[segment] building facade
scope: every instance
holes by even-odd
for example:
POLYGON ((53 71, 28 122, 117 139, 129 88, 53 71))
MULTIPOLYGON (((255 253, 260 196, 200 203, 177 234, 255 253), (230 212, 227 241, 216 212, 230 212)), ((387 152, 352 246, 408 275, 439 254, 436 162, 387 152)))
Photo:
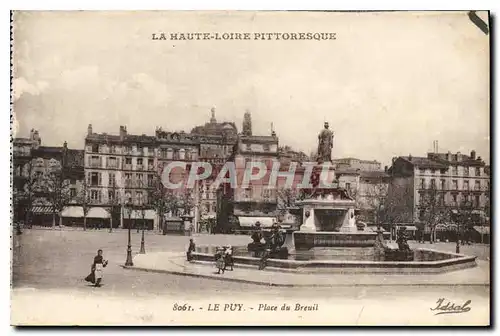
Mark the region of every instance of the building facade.
POLYGON ((465 202, 473 207, 480 217, 486 215, 486 210, 489 206, 490 177, 487 173, 485 162, 477 156, 475 151, 471 151, 470 155, 458 153, 428 153, 427 157, 416 157, 410 156, 394 158, 392 166, 389 171, 391 178, 391 188, 396 196, 393 201, 398 201, 408 221, 417 222, 425 220, 425 211, 424 198, 431 193, 436 193, 436 202, 442 209, 457 209, 465 202))

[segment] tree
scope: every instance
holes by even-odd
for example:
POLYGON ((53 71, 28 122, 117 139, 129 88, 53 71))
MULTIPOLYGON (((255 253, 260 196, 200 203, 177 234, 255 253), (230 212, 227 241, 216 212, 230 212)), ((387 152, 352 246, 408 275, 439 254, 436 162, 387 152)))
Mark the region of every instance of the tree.
POLYGON ((389 186, 386 180, 382 178, 372 180, 368 183, 360 185, 359 191, 356 191, 356 198, 358 206, 361 210, 365 210, 367 217, 371 217, 371 219, 378 228, 382 223, 384 218, 385 208, 387 201, 389 189, 389 186))
POLYGON ((56 226, 56 215, 59 215, 59 225, 62 226, 62 218, 61 214, 64 208, 69 202, 71 199, 70 185, 69 180, 65 178, 62 168, 52 168, 44 177, 44 185, 45 191, 48 196, 49 201, 51 205, 53 216, 52 228, 56 226))
POLYGON ((389 185, 387 197, 385 200, 383 210, 383 221, 388 224, 391 236, 390 239, 393 240, 393 228, 397 223, 406 222, 413 222, 413 202, 410 196, 412 192, 408 185, 400 184, 393 179, 389 185))
POLYGON ((476 212, 477 209, 470 195, 465 195, 460 197, 456 205, 456 209, 452 209, 452 216, 453 221, 457 226, 457 253, 459 253, 459 249, 458 247, 460 239, 463 245, 464 239, 468 241, 467 233, 472 229, 475 222, 476 212))
POLYGON ((436 232, 436 226, 441 223, 449 222, 450 215, 449 210, 444 205, 444 193, 439 191, 435 187, 431 187, 430 189, 422 191, 420 194, 420 198, 418 207, 419 213, 420 218, 430 230, 430 243, 434 243, 436 238, 435 236, 436 232))
POLYGON ((80 203, 82 207, 83 217, 83 229, 86 230, 87 218, 88 213, 89 213, 91 207, 90 204, 90 197, 88 188, 88 184, 86 178, 83 179, 82 187, 77 198, 78 202, 79 203, 80 203))
POLYGON ((165 214, 170 213, 176 216, 179 208, 179 200, 176 194, 172 191, 174 190, 165 188, 161 179, 161 175, 157 173, 154 177, 153 182, 152 188, 149 193, 148 198, 152 207, 156 212, 159 218, 159 225, 160 231, 163 227, 163 222, 165 214))
POLYGON ((113 216, 115 213, 118 206, 120 206, 121 202, 120 203, 120 198, 117 192, 118 190, 116 183, 116 181, 112 181, 112 183, 108 190, 108 195, 106 211, 109 213, 110 217, 110 225, 109 232, 112 232, 113 226, 113 216))
POLYGON ((278 189, 277 190, 277 208, 279 215, 284 216, 289 210, 290 209, 294 207, 299 195, 297 189, 287 188, 283 187, 278 189))

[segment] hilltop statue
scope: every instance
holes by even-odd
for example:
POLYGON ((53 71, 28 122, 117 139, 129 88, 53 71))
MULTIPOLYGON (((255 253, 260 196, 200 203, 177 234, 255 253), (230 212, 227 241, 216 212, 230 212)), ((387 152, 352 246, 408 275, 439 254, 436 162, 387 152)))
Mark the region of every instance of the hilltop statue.
POLYGON ((333 136, 334 138, 333 132, 329 128, 328 122, 324 122, 324 128, 318 136, 319 143, 318 146, 318 162, 322 163, 325 162, 331 162, 332 160, 333 136))

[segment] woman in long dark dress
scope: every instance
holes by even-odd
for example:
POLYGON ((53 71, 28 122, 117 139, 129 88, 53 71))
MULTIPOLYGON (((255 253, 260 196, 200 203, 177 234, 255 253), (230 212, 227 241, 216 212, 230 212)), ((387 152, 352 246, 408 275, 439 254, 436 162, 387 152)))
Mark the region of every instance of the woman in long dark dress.
POLYGON ((107 266, 108 262, 108 261, 104 259, 102 255, 103 251, 99 249, 97 254, 98 255, 94 257, 94 261, 91 267, 91 272, 85 279, 86 281, 91 282, 96 286, 94 287, 100 287, 101 285, 102 278, 103 274, 103 268, 107 266))

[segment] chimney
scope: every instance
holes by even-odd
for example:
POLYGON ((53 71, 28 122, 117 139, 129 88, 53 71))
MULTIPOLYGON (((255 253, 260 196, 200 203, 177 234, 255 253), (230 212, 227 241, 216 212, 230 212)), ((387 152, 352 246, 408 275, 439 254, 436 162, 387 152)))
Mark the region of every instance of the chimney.
POLYGON ((451 158, 451 153, 449 150, 446 156, 446 160, 449 161, 451 161, 452 157, 451 158))
POLYGON ((120 126, 120 130, 119 132, 120 138, 122 141, 127 134, 127 131, 126 126, 120 126))
POLYGON ((456 160, 459 161, 461 161, 461 153, 459 152, 457 152, 456 156, 456 160))
POLYGON ((88 135, 91 135, 93 132, 92 128, 92 124, 89 124, 88 127, 88 135))
POLYGON ((67 143, 66 140, 63 144, 63 149, 67 150, 67 143))
POLYGON ((412 161, 412 156, 413 155, 409 154, 408 159, 410 161, 412 161))
POLYGON ((384 170, 387 174, 388 168, 387 164, 384 168, 384 170))
POLYGON ((470 156, 472 160, 475 160, 476 158, 476 151, 474 150, 472 150, 470 156))

